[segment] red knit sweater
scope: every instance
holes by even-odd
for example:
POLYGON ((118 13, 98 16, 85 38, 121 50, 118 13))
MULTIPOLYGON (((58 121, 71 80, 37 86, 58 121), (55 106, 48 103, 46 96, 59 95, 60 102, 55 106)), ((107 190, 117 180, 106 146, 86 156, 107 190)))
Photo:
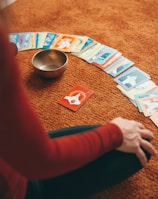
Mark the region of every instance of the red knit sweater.
POLYGON ((68 136, 53 139, 49 139, 41 123, 30 105, 19 76, 18 66, 15 60, 12 50, 9 45, 8 38, 2 23, 0 19, 0 199, 24 199, 26 190, 27 179, 42 179, 50 177, 53 177, 78 168, 83 165, 93 160, 107 152, 119 146, 122 141, 122 134, 119 128, 115 125, 109 123, 87 133, 68 136))

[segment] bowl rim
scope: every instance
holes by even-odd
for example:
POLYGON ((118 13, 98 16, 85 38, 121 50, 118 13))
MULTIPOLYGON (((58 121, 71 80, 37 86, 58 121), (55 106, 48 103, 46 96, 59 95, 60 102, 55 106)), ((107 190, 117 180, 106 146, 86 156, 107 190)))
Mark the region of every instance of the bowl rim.
POLYGON ((68 57, 66 53, 62 51, 55 49, 44 49, 42 50, 41 50, 35 53, 34 54, 32 57, 32 61, 31 61, 34 68, 38 69, 40 71, 47 72, 56 71, 63 68, 64 66, 65 68, 65 66, 68 62, 68 57), (41 69, 33 64, 34 58, 40 53, 44 52, 45 51, 54 51, 62 53, 66 58, 66 60, 64 64, 57 68, 53 68, 50 70, 45 70, 41 69))

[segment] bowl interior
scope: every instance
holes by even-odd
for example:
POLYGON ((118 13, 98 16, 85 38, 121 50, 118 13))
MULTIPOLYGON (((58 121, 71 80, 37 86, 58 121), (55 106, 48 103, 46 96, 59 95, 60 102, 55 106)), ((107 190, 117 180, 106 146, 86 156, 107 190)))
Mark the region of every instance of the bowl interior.
POLYGON ((48 50, 44 50, 39 52, 34 55, 32 62, 34 66, 35 67, 40 70, 45 71, 52 71, 60 69, 58 68, 64 67, 67 63, 67 55, 63 52, 57 50, 53 50, 52 49, 48 50))

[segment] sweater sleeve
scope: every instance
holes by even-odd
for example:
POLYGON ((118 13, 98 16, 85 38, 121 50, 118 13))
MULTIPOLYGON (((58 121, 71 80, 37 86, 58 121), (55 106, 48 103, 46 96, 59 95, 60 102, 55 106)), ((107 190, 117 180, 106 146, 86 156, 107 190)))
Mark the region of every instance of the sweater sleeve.
POLYGON ((23 88, 16 61, 9 44, 7 35, 4 30, 3 25, 0 20, 0 66, 1 70, 0 77, 0 157, 16 170, 30 179, 42 179, 60 175, 78 168, 94 160, 105 153, 120 146, 122 139, 122 133, 119 128, 119 127, 111 123, 107 124, 85 133, 66 136, 54 139, 50 139, 46 133, 44 128, 31 106, 23 88))

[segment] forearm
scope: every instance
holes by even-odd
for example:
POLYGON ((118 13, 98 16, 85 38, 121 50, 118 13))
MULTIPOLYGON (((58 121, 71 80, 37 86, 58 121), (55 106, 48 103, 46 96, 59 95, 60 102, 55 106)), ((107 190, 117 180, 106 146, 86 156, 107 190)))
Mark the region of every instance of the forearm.
POLYGON ((121 145, 122 139, 122 134, 117 126, 113 124, 108 124, 95 129, 85 133, 62 137, 54 139, 50 139, 47 135, 43 127, 30 106, 25 104, 19 103, 18 107, 14 111, 14 115, 16 115, 16 119, 10 118, 10 125, 5 125, 3 139, 1 137, 1 142, 2 142, 0 146, 3 157, 9 164, 24 175, 32 179, 49 177, 59 175, 70 171, 80 167, 97 158, 107 152, 121 145), (19 111, 23 108, 23 112, 19 111))

